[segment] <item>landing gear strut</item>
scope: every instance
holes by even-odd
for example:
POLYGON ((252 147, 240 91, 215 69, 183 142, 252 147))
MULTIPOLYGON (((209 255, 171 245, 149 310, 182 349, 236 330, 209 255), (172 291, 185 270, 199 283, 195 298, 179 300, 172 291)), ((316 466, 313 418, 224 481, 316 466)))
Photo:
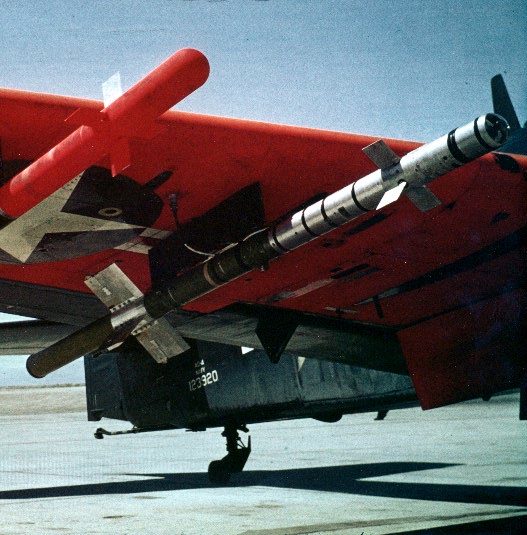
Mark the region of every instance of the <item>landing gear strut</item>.
POLYGON ((228 454, 223 459, 214 461, 209 464, 208 471, 208 476, 211 483, 220 485, 225 484, 229 481, 231 474, 241 472, 243 469, 251 451, 251 439, 249 435, 247 445, 245 446, 239 436, 238 431, 249 432, 245 425, 238 426, 232 425, 227 425, 222 435, 226 438, 227 450, 228 454))

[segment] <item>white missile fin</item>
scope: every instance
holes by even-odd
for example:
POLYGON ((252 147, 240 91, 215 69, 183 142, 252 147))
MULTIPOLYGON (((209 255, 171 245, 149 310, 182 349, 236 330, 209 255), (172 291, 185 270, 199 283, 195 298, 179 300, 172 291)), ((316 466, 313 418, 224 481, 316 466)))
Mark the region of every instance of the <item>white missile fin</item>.
POLYGON ((139 332, 135 331, 132 333, 154 359, 159 363, 166 363, 168 359, 178 355, 187 351, 190 347, 180 334, 171 325, 166 318, 160 318, 142 327, 139 332))
POLYGON ((430 210, 442 204, 441 202, 429 188, 423 185, 424 186, 413 186, 409 188, 405 192, 405 194, 411 201, 421 212, 425 212, 430 210))
POLYGON ((396 187, 388 190, 384 194, 379 204, 376 208, 378 210, 398 200, 401 195, 407 184, 405 181, 401 181, 396 187))
POLYGON ((362 150, 375 165, 381 169, 384 169, 390 167, 399 163, 400 157, 382 140, 378 140, 373 143, 363 148, 362 150))
POLYGON ((142 293, 126 274, 114 263, 95 275, 86 279, 85 283, 96 296, 102 301, 104 305, 110 309, 125 302, 142 297, 142 293))
POLYGON ((109 105, 122 95, 122 90, 120 73, 116 72, 115 74, 102 83, 102 89, 104 104, 105 108, 109 105))

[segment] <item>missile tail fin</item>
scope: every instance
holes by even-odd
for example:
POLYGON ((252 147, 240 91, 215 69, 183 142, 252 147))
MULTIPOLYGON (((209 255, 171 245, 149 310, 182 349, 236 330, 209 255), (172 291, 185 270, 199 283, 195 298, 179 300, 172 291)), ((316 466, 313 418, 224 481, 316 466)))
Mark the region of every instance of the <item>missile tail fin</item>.
POLYGON ((142 327, 138 333, 134 333, 137 339, 155 360, 159 363, 166 363, 168 359, 183 353, 188 350, 190 346, 171 324, 167 319, 163 317, 152 322, 142 327))

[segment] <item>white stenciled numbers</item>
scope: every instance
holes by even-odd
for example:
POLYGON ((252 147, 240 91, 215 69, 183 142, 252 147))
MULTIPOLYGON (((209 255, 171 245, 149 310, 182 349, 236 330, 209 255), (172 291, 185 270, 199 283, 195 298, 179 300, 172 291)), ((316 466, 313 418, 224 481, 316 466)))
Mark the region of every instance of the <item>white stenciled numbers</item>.
POLYGON ((213 370, 213 371, 205 373, 189 381, 189 390, 194 391, 205 387, 218 381, 219 378, 217 370, 213 370))

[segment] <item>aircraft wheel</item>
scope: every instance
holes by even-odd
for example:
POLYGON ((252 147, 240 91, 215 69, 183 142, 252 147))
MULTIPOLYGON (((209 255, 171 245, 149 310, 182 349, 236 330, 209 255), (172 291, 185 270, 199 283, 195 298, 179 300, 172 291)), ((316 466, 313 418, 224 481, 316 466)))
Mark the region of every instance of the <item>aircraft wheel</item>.
POLYGON ((223 485, 229 482, 231 474, 226 463, 220 460, 210 462, 208 469, 208 473, 209 481, 213 484, 219 485, 223 485))

